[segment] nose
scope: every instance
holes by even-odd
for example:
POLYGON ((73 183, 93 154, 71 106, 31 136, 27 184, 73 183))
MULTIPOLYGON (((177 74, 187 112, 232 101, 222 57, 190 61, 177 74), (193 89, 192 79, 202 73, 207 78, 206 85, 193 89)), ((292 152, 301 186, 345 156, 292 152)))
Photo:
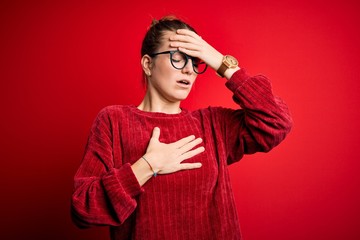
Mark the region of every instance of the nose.
POLYGON ((193 61, 190 57, 190 60, 189 58, 185 66, 182 70, 183 73, 188 74, 192 74, 194 73, 193 66, 193 62, 191 61, 193 61))

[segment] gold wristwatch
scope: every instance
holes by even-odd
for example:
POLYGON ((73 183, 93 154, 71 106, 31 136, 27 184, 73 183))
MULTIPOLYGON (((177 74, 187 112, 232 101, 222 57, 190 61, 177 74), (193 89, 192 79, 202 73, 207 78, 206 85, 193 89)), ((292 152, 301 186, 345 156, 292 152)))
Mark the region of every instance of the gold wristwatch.
POLYGON ((223 58, 222 63, 218 70, 217 69, 217 74, 222 77, 224 77, 224 74, 227 69, 232 68, 236 68, 238 66, 238 62, 237 59, 232 56, 228 55, 225 55, 223 58))

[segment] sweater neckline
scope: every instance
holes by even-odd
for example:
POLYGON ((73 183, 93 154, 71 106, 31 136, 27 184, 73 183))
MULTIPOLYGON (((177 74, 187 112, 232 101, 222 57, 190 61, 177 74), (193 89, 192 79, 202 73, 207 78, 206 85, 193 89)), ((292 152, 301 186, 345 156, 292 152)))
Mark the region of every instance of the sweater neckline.
POLYGON ((180 113, 171 114, 160 112, 150 112, 141 110, 136 107, 138 106, 133 105, 129 105, 130 108, 132 112, 133 112, 140 115, 152 117, 170 118, 174 118, 183 116, 189 112, 187 110, 180 107, 181 111, 180 113))

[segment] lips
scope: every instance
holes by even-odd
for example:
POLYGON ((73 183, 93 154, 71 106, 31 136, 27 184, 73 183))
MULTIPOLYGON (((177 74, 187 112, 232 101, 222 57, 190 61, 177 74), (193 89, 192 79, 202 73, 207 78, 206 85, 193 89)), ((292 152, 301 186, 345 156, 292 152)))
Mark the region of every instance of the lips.
POLYGON ((189 81, 185 79, 177 81, 178 84, 185 86, 189 86, 191 84, 190 81, 189 81))

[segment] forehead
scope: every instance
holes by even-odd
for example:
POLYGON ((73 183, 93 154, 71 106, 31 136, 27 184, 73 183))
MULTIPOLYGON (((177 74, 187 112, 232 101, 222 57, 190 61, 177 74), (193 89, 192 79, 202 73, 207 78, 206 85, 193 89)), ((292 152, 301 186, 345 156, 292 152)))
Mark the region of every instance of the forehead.
POLYGON ((175 50, 176 50, 176 48, 170 47, 170 39, 169 41, 170 36, 175 35, 173 34, 177 34, 175 32, 166 30, 162 35, 162 37, 160 39, 160 45, 158 50, 160 51, 175 50))

